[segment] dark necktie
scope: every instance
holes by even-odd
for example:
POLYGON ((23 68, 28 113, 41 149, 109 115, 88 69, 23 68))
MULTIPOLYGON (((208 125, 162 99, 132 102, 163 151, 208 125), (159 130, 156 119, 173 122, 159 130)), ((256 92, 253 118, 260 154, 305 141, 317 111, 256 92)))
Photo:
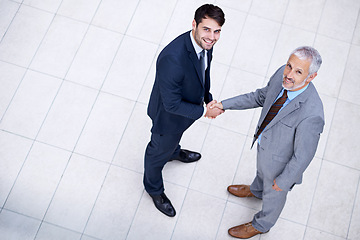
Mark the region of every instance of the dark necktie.
POLYGON ((204 84, 205 81, 205 50, 202 50, 200 53, 200 64, 202 76, 202 80, 204 84))
POLYGON ((277 114, 282 107, 285 102, 287 98, 287 90, 284 90, 284 92, 282 96, 276 100, 276 101, 271 107, 265 118, 255 136, 255 138, 256 140, 265 128, 277 114))

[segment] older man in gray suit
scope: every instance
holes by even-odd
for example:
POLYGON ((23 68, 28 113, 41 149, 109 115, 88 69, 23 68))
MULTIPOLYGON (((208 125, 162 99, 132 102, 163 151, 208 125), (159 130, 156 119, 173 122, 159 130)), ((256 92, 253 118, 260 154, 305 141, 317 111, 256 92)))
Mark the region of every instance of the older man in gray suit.
MULTIPOLYGON (((322 62, 321 56, 315 48, 304 46, 296 49, 292 52, 286 64, 278 69, 268 82, 267 86, 250 93, 237 96, 214 104, 209 108, 231 109, 238 110, 263 107, 252 144, 258 139, 257 150, 257 174, 251 185, 230 185, 227 191, 238 197, 255 197, 263 200, 262 210, 256 214, 251 222, 234 227, 228 231, 231 236, 244 239, 269 231, 276 222, 286 202, 286 196, 293 186, 302 182, 302 176, 315 154, 320 136, 324 126, 324 115, 322 102, 314 86, 311 82, 316 76, 322 62)), ((205 116, 212 118, 217 116, 209 109, 205 116)))

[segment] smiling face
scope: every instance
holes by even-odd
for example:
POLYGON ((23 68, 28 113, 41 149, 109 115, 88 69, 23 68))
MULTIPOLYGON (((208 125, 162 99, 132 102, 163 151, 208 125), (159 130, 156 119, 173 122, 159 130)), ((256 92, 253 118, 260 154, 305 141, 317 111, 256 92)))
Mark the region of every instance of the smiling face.
POLYGON ((303 60, 293 54, 294 55, 291 55, 288 61, 284 70, 283 77, 283 84, 282 84, 285 89, 291 91, 295 91, 299 90, 303 88, 307 85, 316 77, 317 73, 312 73, 314 74, 309 75, 309 69, 311 62, 312 61, 306 60, 308 59, 303 60))
POLYGON ((209 18, 203 18, 201 22, 196 27, 196 22, 197 21, 193 20, 192 27, 192 33, 195 40, 198 45, 202 48, 206 50, 210 50, 220 37, 221 26, 213 19, 209 18))

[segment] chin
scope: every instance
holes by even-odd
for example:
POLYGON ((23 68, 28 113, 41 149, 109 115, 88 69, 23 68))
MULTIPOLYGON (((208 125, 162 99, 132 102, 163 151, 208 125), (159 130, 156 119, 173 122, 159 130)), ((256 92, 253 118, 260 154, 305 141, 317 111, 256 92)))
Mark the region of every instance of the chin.
POLYGON ((283 82, 282 86, 284 89, 289 91, 292 90, 293 87, 290 87, 286 86, 283 82))

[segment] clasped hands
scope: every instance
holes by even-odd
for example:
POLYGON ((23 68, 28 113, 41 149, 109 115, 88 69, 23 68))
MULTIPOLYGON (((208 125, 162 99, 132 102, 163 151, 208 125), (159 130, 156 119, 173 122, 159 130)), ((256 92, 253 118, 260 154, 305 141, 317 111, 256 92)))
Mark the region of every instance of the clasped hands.
POLYGON ((224 113, 223 106, 221 102, 216 102, 218 101, 214 100, 210 102, 206 105, 207 111, 206 109, 206 114, 203 116, 210 119, 214 119, 221 114, 224 113))

